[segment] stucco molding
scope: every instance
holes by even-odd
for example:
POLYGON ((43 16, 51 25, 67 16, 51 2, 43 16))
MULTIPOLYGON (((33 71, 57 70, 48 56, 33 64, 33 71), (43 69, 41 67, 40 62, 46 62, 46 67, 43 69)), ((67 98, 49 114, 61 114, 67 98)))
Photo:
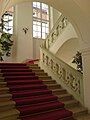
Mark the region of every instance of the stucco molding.
POLYGON ((82 56, 86 55, 90 55, 90 47, 86 48, 85 48, 81 50, 82 54, 82 56))

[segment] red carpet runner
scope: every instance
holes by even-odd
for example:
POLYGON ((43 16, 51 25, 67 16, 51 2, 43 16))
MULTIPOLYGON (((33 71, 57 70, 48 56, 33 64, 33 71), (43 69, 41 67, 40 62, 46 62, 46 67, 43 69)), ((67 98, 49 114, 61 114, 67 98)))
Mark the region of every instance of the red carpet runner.
POLYGON ((8 86, 13 97, 11 98, 16 102, 16 106, 17 108, 20 112, 20 119, 23 120, 65 120, 72 120, 72 112, 67 110, 64 108, 64 104, 58 101, 58 98, 52 94, 52 91, 48 89, 46 85, 43 84, 42 80, 39 80, 38 78, 32 70, 25 64, 17 63, 0 63, 0 68, 2 73, 5 78, 5 82, 6 81, 8 86))

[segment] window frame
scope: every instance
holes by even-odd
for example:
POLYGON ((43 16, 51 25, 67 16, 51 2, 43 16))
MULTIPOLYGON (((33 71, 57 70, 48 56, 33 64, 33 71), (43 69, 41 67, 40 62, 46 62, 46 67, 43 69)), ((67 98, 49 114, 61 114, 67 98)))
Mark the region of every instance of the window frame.
MULTIPOLYGON (((3 14, 3 16, 2 16, 2 24, 4 25, 2 26, 2 31, 6 33, 13 34, 13 20, 14 20, 14 16, 13 16, 14 11, 6 11, 5 14, 3 14), (10 22, 12 22, 12 25, 10 25, 10 22), (11 28, 11 30, 6 30, 6 29, 10 29, 11 28), (7 22, 5 22, 5 19, 6 19, 7 22), (11 21, 9 21, 10 19, 11 21), (8 15, 5 15, 8 14, 8 15), (7 18, 4 18, 7 17, 7 18), (5 29, 5 28, 7 28, 5 29), (11 17, 11 18, 10 17, 11 17)), ((14 10, 14 9, 13 9, 14 10)))
MULTIPOLYGON (((42 35, 40 37, 37 35, 36 37, 33 35, 33 38, 35 38, 35 39, 46 39, 47 36, 49 34, 49 31, 50 31, 50 6, 48 6, 46 3, 45 5, 47 5, 48 6, 48 9, 47 10, 48 10, 48 14, 45 15, 48 15, 48 20, 45 19, 42 19, 42 13, 44 12, 42 11, 42 4, 45 4, 40 2, 36 2, 36 3, 40 3, 40 9, 39 9, 39 12, 40 12, 40 18, 38 18, 38 16, 36 17, 33 16, 33 23, 35 20, 37 22, 39 21, 42 24, 40 26, 41 28, 40 34, 42 35), (42 26, 43 23, 47 23, 45 24, 45 32, 43 32, 42 28, 44 28, 44 26, 42 26), (44 38, 43 38, 43 35, 42 34, 44 33, 45 35, 44 38), (48 29, 48 32, 46 32, 46 29, 48 29), (46 27, 46 24, 48 25, 48 27, 46 27), (47 34, 47 35, 46 34, 47 34)), ((37 7, 35 8, 35 7, 33 7, 33 3, 35 3, 33 2, 32 5, 33 11, 34 9, 38 9, 37 7)), ((35 31, 35 32, 37 32, 38 35, 39 31, 35 31)), ((33 32, 34 32, 34 28, 33 28, 33 32)), ((38 25, 35 25, 38 26, 38 25)), ((37 5, 36 5, 37 6, 37 5)), ((34 24, 33 24, 34 25, 34 24)), ((33 33, 32 33, 33 34, 33 33)))

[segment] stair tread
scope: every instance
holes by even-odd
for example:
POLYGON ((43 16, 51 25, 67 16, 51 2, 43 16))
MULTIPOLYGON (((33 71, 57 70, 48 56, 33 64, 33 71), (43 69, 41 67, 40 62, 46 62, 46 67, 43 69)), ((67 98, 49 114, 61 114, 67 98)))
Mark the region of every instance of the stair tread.
MULTIPOLYGON (((72 116, 72 112, 64 109, 57 109, 55 110, 54 110, 47 112, 43 113, 45 114, 41 113, 40 115, 31 116, 27 116, 23 118, 22 116, 22 120, 57 120, 55 119, 59 120, 60 118, 60 120, 67 117, 68 118, 72 116)), ((70 118, 70 120, 71 120, 71 119, 70 118)), ((72 120, 73 120, 73 119, 72 118, 72 120)))
POLYGON ((74 118, 76 118, 76 120, 90 120, 90 114, 88 113, 86 114, 80 115, 74 118))
POLYGON ((1 80, 6 79, 4 77, 0 76, 0 78, 1 80))
POLYGON ((66 90, 62 88, 58 89, 51 90, 53 91, 51 92, 61 91, 66 90))
POLYGON ((54 80, 42 80, 43 82, 52 81, 56 81, 54 80))
POLYGON ((62 87, 60 85, 55 83, 56 84, 49 84, 46 86, 58 86, 62 87))
POLYGON ((0 91, 5 90, 9 90, 9 88, 7 87, 2 87, 1 89, 0 87, 0 91))
POLYGON ((70 96, 73 96, 67 93, 65 94, 58 95, 59 98, 70 96))
POLYGON ((56 101, 54 102, 48 103, 44 103, 40 105, 36 104, 38 105, 27 106, 23 106, 19 108, 18 109, 22 112, 20 113, 25 113, 23 114, 27 113, 28 110, 30 114, 35 113, 36 113, 49 110, 55 109, 59 109, 64 107, 64 104, 60 102, 56 101))
POLYGON ((25 99, 19 98, 14 98, 14 100, 22 100, 20 101, 29 100, 33 100, 42 99, 49 98, 53 98, 58 99, 58 97, 51 94, 47 95, 43 95, 39 96, 32 96, 22 97, 25 99))
POLYGON ((9 105, 15 105, 16 104, 15 101, 9 100, 11 101, 0 102, 0 107, 6 106, 9 105))
POLYGON ((5 81, 1 82, 0 81, 0 85, 7 85, 7 82, 3 82, 5 81))
POLYGON ((21 113, 16 109, 10 109, 12 110, 3 111, 5 112, 0 112, 0 119, 3 119, 4 120, 4 117, 8 117, 12 115, 19 115, 21 113))
POLYGON ((63 101, 64 104, 68 104, 77 103, 79 102, 74 99, 72 100, 63 101))
POLYGON ((82 106, 74 106, 76 107, 72 107, 68 109, 71 110, 73 113, 77 113, 82 111, 86 111, 88 109, 82 106))
POLYGON ((1 93, 0 98, 3 98, 12 97, 12 94, 2 94, 1 93))
POLYGON ((14 95, 16 94, 19 95, 23 94, 21 95, 27 94, 31 94, 31 95, 35 93, 35 94, 38 93, 44 93, 45 94, 46 93, 51 94, 53 92, 51 90, 45 89, 40 90, 42 89, 38 90, 40 89, 36 90, 28 91, 17 91, 19 92, 15 91, 11 93, 14 95))
POLYGON ((8 116, 17 115, 23 116, 24 115, 37 114, 45 112, 53 111, 57 109, 62 109, 60 108, 67 110, 64 108, 64 104, 67 108, 74 113, 86 110, 86 108, 77 106, 77 107, 70 106, 70 108, 67 107, 70 104, 74 104, 79 102, 71 98, 74 98, 70 96, 73 96, 67 93, 68 92, 62 92, 67 90, 62 88, 60 84, 56 83, 55 82, 54 84, 55 80, 52 80, 51 76, 47 76, 49 75, 43 71, 45 70, 41 70, 39 66, 33 64, 28 66, 25 64, 10 64, 10 67, 8 63, 5 67, 4 63, 2 66, 0 63, 1 68, 2 68, 1 72, 2 72, 0 75, 2 75, 3 72, 4 74, 5 78, 1 76, 0 78, 3 80, 4 79, 8 81, 6 82, 4 81, 5 82, 0 82, 0 85, 5 85, 8 83, 9 89, 8 87, 4 87, 0 88, 0 91, 5 90, 9 90, 12 92, 12 96, 11 94, 4 94, 0 95, 0 98, 4 98, 5 100, 0 102, 0 107, 6 106, 7 108, 7 110, 9 106, 11 110, 6 111, 6 107, 5 110, 5 112, 1 112, 0 114, 0 118, 3 118, 8 116), (6 100, 8 97, 12 97, 14 99, 12 100, 6 100), (18 110, 10 107, 16 106, 14 105, 17 105, 18 110), (30 78, 34 80, 36 80, 36 81, 30 81, 29 82, 30 78), (51 93, 56 93, 58 95, 56 96, 51 93), (50 89, 48 93, 48 89, 48 88, 52 89, 52 92, 50 89), (36 82, 37 80, 37 83, 38 84, 31 84, 36 82), (40 83, 38 83, 38 81, 43 81, 40 83), (42 93, 39 91, 41 88, 42 93), (47 90, 47 91, 42 92, 44 91, 42 90, 47 90), (61 99, 62 102, 58 101, 61 99), (33 72, 33 75, 29 75, 32 74, 33 72), (33 92, 35 94, 32 94, 33 92), (38 91, 40 92, 35 92, 38 91), (61 92, 60 94, 58 93, 61 92), (25 73, 24 71, 25 69, 25 73), (32 90, 32 93, 31 92, 32 90), (13 101, 14 100, 16 101, 13 101))

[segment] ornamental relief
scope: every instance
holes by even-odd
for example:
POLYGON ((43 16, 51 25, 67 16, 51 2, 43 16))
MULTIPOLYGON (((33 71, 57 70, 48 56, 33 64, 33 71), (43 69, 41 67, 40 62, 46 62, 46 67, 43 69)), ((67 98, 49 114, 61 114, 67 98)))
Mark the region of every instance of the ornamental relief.
POLYGON ((77 77, 73 75, 74 74, 69 72, 71 71, 69 71, 65 68, 59 63, 56 63, 56 61, 52 59, 47 55, 46 56, 43 52, 43 64, 44 62, 46 66, 47 65, 56 75, 57 73, 58 78, 62 80, 65 84, 71 88, 71 89, 79 94, 80 94, 80 81, 77 77))

